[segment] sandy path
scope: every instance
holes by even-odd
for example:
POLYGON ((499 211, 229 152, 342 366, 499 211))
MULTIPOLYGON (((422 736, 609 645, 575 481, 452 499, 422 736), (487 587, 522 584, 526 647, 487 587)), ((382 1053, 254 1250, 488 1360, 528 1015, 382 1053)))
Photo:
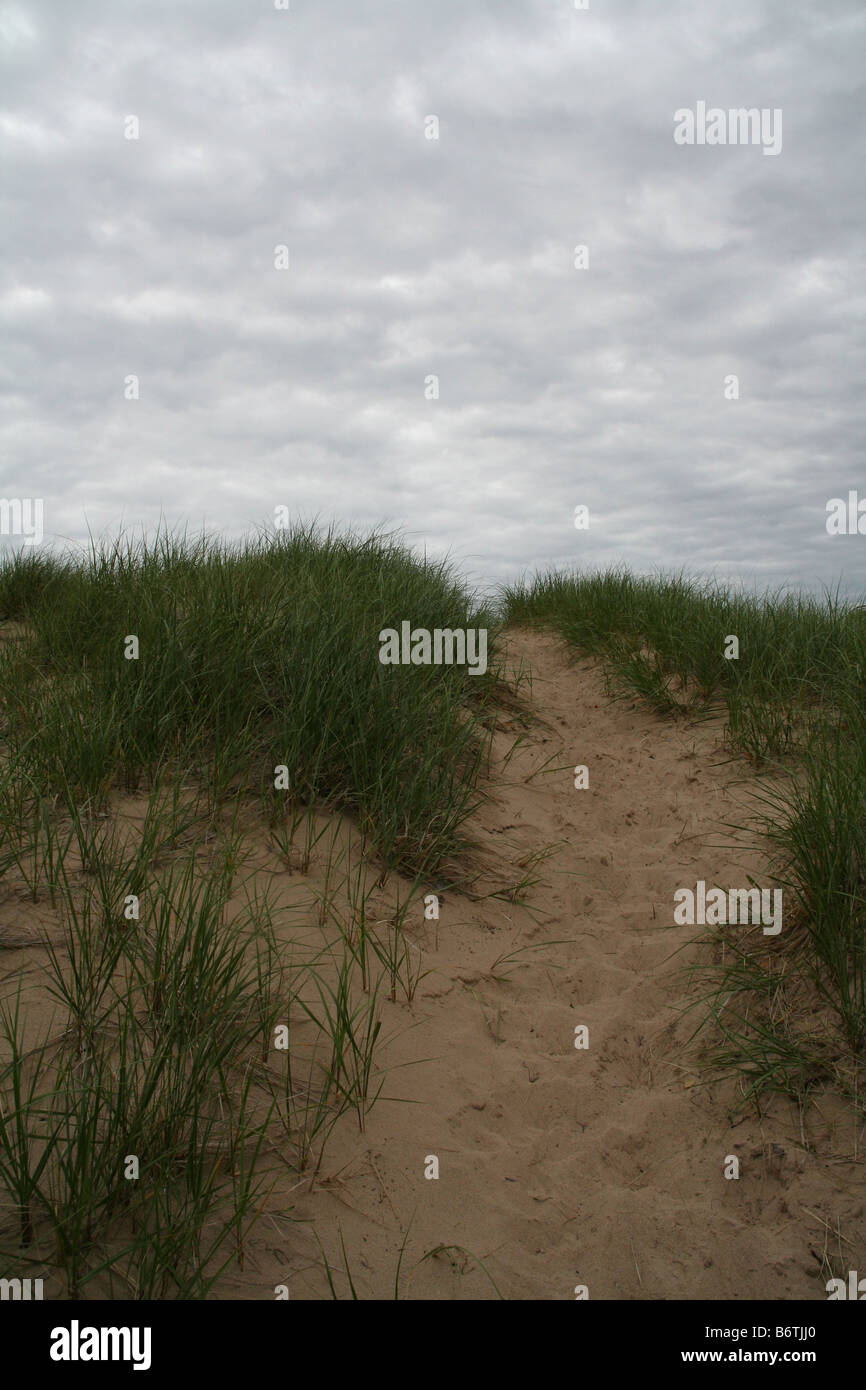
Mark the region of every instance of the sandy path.
MULTIPOLYGON (((762 858, 736 848, 721 822, 741 817, 747 776, 743 763, 722 764, 717 728, 674 726, 627 702, 610 703, 594 664, 570 665, 566 651, 552 638, 518 633, 511 653, 532 663, 534 707, 544 717, 496 781, 478 833, 501 862, 563 840, 559 853, 538 870, 549 883, 529 893, 526 906, 445 894, 435 943, 431 924, 415 923, 429 970, 412 1006, 385 1004, 385 1032, 403 1029, 386 1054, 390 1067, 427 1057, 423 1064, 394 1072, 385 1091, 416 1104, 377 1103, 364 1136, 344 1120, 326 1152, 324 1185, 299 1198, 293 1216, 313 1220, 335 1265, 340 1265, 336 1226, 342 1231, 360 1297, 391 1297, 402 1231, 415 1212, 404 1263, 403 1297, 488 1298, 494 1293, 474 1261, 459 1255, 416 1262, 437 1244, 460 1244, 480 1256, 506 1298, 572 1299, 578 1283, 595 1299, 825 1298, 820 1262, 826 1231, 839 1225, 847 1268, 866 1267, 862 1162, 855 1163, 851 1115, 827 1100, 807 1118, 804 1148, 797 1108, 778 1099, 761 1118, 729 1119, 735 1088, 698 1086, 676 1042, 689 1031, 675 1017, 685 987, 671 955, 695 929, 673 927, 673 891, 701 879, 745 887, 750 869, 761 882, 762 858), (524 956, 531 963, 500 982, 490 975, 492 963, 505 952, 556 938, 571 940, 524 956), (740 1157, 740 1179, 726 1181, 722 1172, 729 1153, 740 1157), (575 790, 571 768, 588 765, 590 789, 575 790), (574 1028, 589 1025, 589 1050, 574 1049, 574 1028), (439 1156, 439 1180, 424 1180, 425 1158, 439 1156), (546 761, 564 769, 525 780, 546 761)), ((259 1277, 288 1280, 294 1297, 317 1296, 323 1288, 312 1241, 274 1221, 270 1257, 259 1264, 259 1277)), ((504 758, 516 735, 501 733, 495 747, 504 758)))

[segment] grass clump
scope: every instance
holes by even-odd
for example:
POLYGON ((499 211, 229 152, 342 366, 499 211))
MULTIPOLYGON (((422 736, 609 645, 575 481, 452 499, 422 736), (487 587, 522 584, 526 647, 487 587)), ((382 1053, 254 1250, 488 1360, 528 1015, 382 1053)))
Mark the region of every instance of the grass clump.
POLYGON ((44 925, 40 987, 55 1011, 49 1025, 37 1029, 19 984, 0 999, 0 1252, 17 1267, 51 1270, 68 1298, 204 1298, 232 1264, 242 1270, 249 1231, 267 1205, 282 1167, 315 1181, 329 1135, 342 1115, 352 1113, 361 1132, 383 1089, 381 1000, 411 1002, 420 975, 419 952, 406 938, 406 910, 431 880, 467 853, 466 822, 478 800, 503 683, 493 663, 483 675, 460 665, 383 666, 379 658, 383 628, 488 629, 490 652, 496 624, 442 563, 420 560, 394 538, 341 536, 299 526, 238 545, 159 533, 154 540, 93 544, 83 556, 18 551, 0 565, 0 894, 37 905, 44 925), (309 871, 314 852, 330 856, 314 944, 295 942, 294 927, 247 868, 251 836, 272 855, 274 874, 309 871), (393 872, 410 876, 412 887, 394 908, 371 901, 393 872), (362 849, 340 882, 337 840, 345 823, 362 849), (376 887, 367 887, 367 870, 375 860, 376 887), (348 910, 335 905, 348 884, 348 910))
POLYGON ((742 594, 679 574, 646 578, 613 568, 603 573, 552 572, 504 589, 502 604, 506 622, 553 629, 582 654, 601 659, 611 687, 648 705, 662 717, 723 717, 727 747, 767 774, 759 796, 760 826, 771 851, 770 872, 785 894, 785 926, 778 940, 713 935, 713 960, 705 976, 704 1023, 712 1019, 722 1040, 708 1055, 721 1073, 747 1076, 749 1096, 776 1089, 800 1098, 816 1085, 835 1083, 862 1109, 860 1071, 866 1045, 866 609, 828 592, 821 600, 797 593, 742 594))
POLYGON ((470 676, 465 665, 382 666, 378 632, 408 619, 415 628, 494 627, 490 614, 477 608, 443 562, 420 561, 395 539, 342 537, 298 527, 234 547, 204 538, 193 541, 162 534, 152 543, 124 539, 94 547, 83 560, 17 555, 0 566, 0 611, 17 618, 26 634, 0 651, 0 730, 23 775, 52 795, 68 784, 79 798, 101 806, 115 784, 129 791, 153 784, 165 766, 205 787, 215 808, 242 791, 258 794, 270 821, 298 815, 299 808, 319 803, 355 815, 391 867, 430 868, 465 848, 461 829, 474 804, 473 792, 490 742, 482 718, 498 682, 494 672, 470 676))

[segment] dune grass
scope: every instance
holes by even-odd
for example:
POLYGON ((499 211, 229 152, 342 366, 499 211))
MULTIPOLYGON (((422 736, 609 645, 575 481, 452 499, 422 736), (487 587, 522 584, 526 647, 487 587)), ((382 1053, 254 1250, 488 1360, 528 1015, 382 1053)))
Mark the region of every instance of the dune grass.
POLYGON ((18 553, 0 567, 0 619, 23 623, 27 637, 0 651, 0 724, 10 756, 50 795, 67 783, 77 796, 99 805, 117 783, 132 791, 152 784, 166 765, 205 786, 215 807, 240 793, 254 792, 280 816, 287 797, 274 789, 275 768, 285 766, 292 807, 322 804, 355 814, 390 865, 432 868, 462 848, 461 831, 489 742, 479 717, 497 682, 494 672, 468 677, 465 666, 382 666, 377 633, 408 618, 419 628, 494 627, 489 614, 478 610, 444 564, 420 561, 395 540, 376 536, 360 540, 298 528, 234 548, 205 538, 190 542, 163 533, 151 544, 126 539, 93 548, 85 561, 18 553), (130 637, 138 640, 138 655, 130 660, 130 637))
POLYGON ((861 1069, 866 1047, 866 608, 828 593, 823 600, 780 592, 749 596, 678 574, 642 579, 621 568, 601 573, 552 572, 505 588, 502 612, 507 623, 544 627, 558 633, 580 653, 602 659, 612 691, 642 701, 664 718, 687 719, 722 716, 728 749, 763 771, 756 821, 770 850, 769 871, 784 893, 784 926, 779 940, 714 929, 708 935, 714 958, 702 973, 704 1018, 715 1022, 715 1039, 704 1057, 720 1073, 747 1077, 749 1097, 774 1089, 801 1098, 814 1086, 834 1082, 863 1110, 861 1069))
MULTIPOLYGON (((752 599, 683 578, 553 574, 507 589, 496 612, 477 604, 446 564, 421 561, 394 538, 347 536, 303 527, 239 545, 161 534, 148 544, 121 537, 78 556, 20 550, 0 561, 0 896, 33 905, 45 926, 38 986, 55 1008, 45 1027, 31 1022, 29 975, 0 1000, 0 1251, 6 1271, 51 1276, 51 1296, 186 1299, 216 1296, 226 1272, 243 1269, 249 1232, 265 1212, 290 1220, 282 1175, 315 1183, 332 1130, 345 1115, 361 1130, 384 1093, 383 1024, 389 1010, 410 1007, 425 964, 408 930, 432 884, 457 880, 472 849, 466 825, 481 796, 497 709, 508 697, 495 652, 501 624, 541 624, 604 661, 612 686, 673 719, 723 716, 730 752, 765 770, 761 826, 773 849, 773 873, 785 891, 785 926, 779 940, 717 934, 700 980, 703 1015, 717 1026, 705 1060, 719 1073, 746 1076, 751 1096, 775 1088, 797 1096, 832 1081, 863 1103, 858 1071, 866 1041, 866 700, 866 616, 858 606, 775 595, 752 599), (423 628, 488 628, 490 665, 483 677, 456 666, 381 666, 378 633, 406 621, 423 628), (301 925, 318 943, 298 945, 258 868, 247 866, 251 840, 277 873, 306 874, 316 857, 327 863, 320 905, 301 925), (738 659, 724 657, 731 635, 739 639, 738 659)), ((511 897, 532 886, 533 863, 511 897)))
POLYGON ((361 1129, 382 1092, 382 999, 411 1001, 421 972, 417 950, 405 940, 408 908, 469 853, 465 824, 479 799, 492 736, 492 714, 504 689, 494 661, 495 623, 443 564, 420 560, 397 540, 378 534, 362 538, 300 527, 236 546, 160 533, 155 540, 93 544, 86 555, 17 552, 0 562, 0 895, 38 906, 44 924, 41 986, 56 1010, 49 1026, 35 1030, 23 981, 0 1002, 0 1250, 7 1268, 48 1274, 65 1298, 203 1298, 214 1292, 229 1265, 243 1269, 245 1241, 286 1169, 315 1181, 333 1125, 348 1112, 361 1129), (470 676, 465 666, 382 666, 379 633, 406 620, 416 628, 489 628, 489 671, 470 676), (247 860, 251 838, 271 851, 275 872, 307 873, 314 855, 328 854, 327 885, 318 917, 318 946, 300 949, 247 860), (385 882, 398 874, 407 882, 388 909, 385 882), (336 847, 343 822, 354 837, 355 853, 336 847))

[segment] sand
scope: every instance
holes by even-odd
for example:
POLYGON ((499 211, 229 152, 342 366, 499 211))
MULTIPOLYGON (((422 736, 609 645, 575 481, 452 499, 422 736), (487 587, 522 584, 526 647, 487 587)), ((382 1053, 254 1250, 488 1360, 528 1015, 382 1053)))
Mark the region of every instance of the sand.
MULTIPOLYGON (((697 1020, 681 1017, 694 928, 673 926, 674 891, 699 880, 740 886, 766 873, 763 853, 725 827, 744 818, 755 781, 742 760, 725 761, 718 724, 671 724, 630 701, 611 702, 596 662, 574 661, 555 638, 516 632, 510 639, 510 659, 531 663, 533 725, 508 720, 497 734, 489 797, 470 827, 482 847, 470 893, 445 889, 437 923, 413 906, 408 932, 426 972, 412 1003, 382 1001, 384 1090, 361 1131, 351 1113, 343 1116, 330 1138, 317 1182, 283 1171, 247 1244, 243 1272, 232 1266, 219 1287, 221 1298, 274 1298, 274 1287, 287 1284, 291 1299, 330 1297, 314 1229, 328 1254, 339 1296, 350 1297, 340 1245, 342 1237, 359 1298, 391 1298, 403 1239, 400 1297, 418 1299, 492 1299, 534 1299, 573 1299, 579 1285, 594 1299, 826 1299, 827 1259, 866 1273, 865 1134, 857 1134, 850 1108, 826 1095, 804 1115, 783 1097, 736 1114, 737 1084, 707 1084, 683 1045, 697 1020), (520 902, 490 895, 521 879, 520 862, 554 844, 557 850, 531 872, 543 879, 520 902), (589 767, 589 789, 575 789, 573 768, 589 767), (739 1158, 740 1178, 724 1179, 730 1155, 739 1158), (589 1047, 575 1048, 575 1028, 588 1027, 589 1047), (438 1160, 438 1179, 424 1178, 432 1156, 438 1160), (504 764, 518 734, 526 739, 504 764)), ((321 840, 309 874, 274 875, 274 854, 261 842, 251 862, 289 905, 284 931, 315 938, 313 903, 324 887, 321 840)), ((39 971, 40 949, 9 938, 0 960, 4 990, 18 970, 39 971)), ((39 914, 3 903, 3 931, 32 934, 39 914)))

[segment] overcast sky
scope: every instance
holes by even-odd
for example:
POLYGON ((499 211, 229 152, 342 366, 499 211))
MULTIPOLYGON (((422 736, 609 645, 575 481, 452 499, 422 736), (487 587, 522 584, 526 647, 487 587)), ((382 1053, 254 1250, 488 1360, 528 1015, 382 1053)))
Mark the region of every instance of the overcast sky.
POLYGON ((568 0, 294 0, 287 11, 266 0, 0 0, 2 183, 2 497, 43 498, 46 541, 165 522, 237 536, 274 521, 275 508, 365 529, 383 521, 435 555, 449 552, 472 580, 498 580, 554 564, 679 567, 736 579, 866 588, 866 535, 827 535, 827 500, 866 488, 864 461, 864 95, 866 6, 854 0, 591 0, 584 11, 568 0), (764 110, 778 143, 677 144, 675 111, 764 110), (589 507, 589 529, 574 528, 575 506, 589 507), (726 379, 736 376, 740 398, 726 399, 726 379))

